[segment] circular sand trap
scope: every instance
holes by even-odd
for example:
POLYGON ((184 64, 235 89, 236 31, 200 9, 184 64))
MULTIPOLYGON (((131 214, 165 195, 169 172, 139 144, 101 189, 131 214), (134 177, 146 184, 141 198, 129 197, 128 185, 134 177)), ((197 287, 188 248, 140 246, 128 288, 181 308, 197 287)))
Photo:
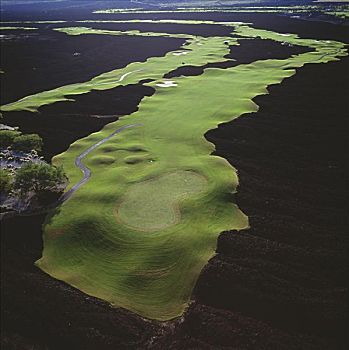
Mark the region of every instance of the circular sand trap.
POLYGON ((185 198, 202 192, 206 187, 207 182, 204 177, 191 171, 177 171, 156 178, 138 183, 130 187, 116 211, 117 220, 139 231, 155 231, 169 227, 179 222, 181 217, 179 207, 179 202, 185 198))

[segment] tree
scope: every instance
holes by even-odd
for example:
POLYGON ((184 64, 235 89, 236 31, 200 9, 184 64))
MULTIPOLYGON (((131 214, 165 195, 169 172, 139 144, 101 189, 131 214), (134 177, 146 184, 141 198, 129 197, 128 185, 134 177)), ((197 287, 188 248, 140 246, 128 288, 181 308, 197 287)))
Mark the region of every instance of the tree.
POLYGON ((42 146, 43 144, 42 140, 40 136, 36 134, 29 134, 25 135, 20 135, 14 138, 13 143, 13 149, 18 151, 29 152, 34 149, 35 150, 39 152, 42 150, 42 146))
POLYGON ((21 133, 17 131, 9 130, 0 130, 0 147, 3 148, 7 148, 8 146, 12 146, 13 143, 15 138, 21 135, 21 133))
POLYGON ((38 164, 30 163, 20 168, 16 173, 14 184, 14 188, 21 191, 22 193, 26 193, 32 191, 36 193, 47 191, 57 191, 66 181, 66 177, 62 167, 57 167, 50 165, 46 163, 42 163, 38 164))
POLYGON ((12 190, 13 186, 13 179, 10 172, 6 169, 0 169, 0 186, 1 194, 7 194, 12 190))

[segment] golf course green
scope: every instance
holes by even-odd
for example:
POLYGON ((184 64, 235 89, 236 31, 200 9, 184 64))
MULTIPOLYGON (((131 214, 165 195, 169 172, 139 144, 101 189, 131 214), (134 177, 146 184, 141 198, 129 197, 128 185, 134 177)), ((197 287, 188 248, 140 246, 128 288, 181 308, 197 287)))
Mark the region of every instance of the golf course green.
MULTIPOLYGON (((91 178, 47 218, 44 230, 44 248, 42 257, 36 265, 52 276, 66 282, 88 294, 107 300, 114 306, 126 308, 150 319, 167 320, 180 316, 188 305, 193 288, 202 269, 215 252, 218 235, 225 230, 239 230, 248 227, 248 218, 238 207, 234 199, 238 184, 238 172, 223 158, 212 155, 215 146, 204 138, 206 132, 245 114, 257 111, 259 107, 252 101, 256 96, 268 93, 267 87, 295 74, 297 69, 308 63, 326 63, 347 55, 346 46, 341 42, 298 38, 296 34, 282 34, 254 28, 246 24, 226 22, 235 36, 240 36, 242 41, 259 37, 288 44, 310 47, 313 51, 292 56, 286 59, 268 59, 224 69, 206 68, 201 75, 164 79, 163 75, 183 65, 201 66, 211 62, 224 62, 230 46, 239 45, 236 37, 195 37, 185 34, 147 33, 135 31, 122 32, 81 27, 61 28, 56 30, 72 35, 163 35, 187 39, 181 50, 149 59, 145 62, 134 62, 125 67, 98 76, 87 82, 78 83, 39 93, 1 107, 3 111, 37 110, 41 106, 59 101, 73 101, 74 96, 96 90, 106 90, 121 85, 133 84, 146 79, 152 79, 146 85, 155 89, 154 95, 143 98, 138 111, 107 125, 101 130, 73 143, 68 150, 52 159, 54 164, 62 165, 69 178, 69 188, 81 180, 83 175, 74 162, 85 150, 112 134, 116 130, 132 124, 85 156, 83 162, 91 171, 91 178)), ((193 24, 216 22, 187 21, 193 24)))

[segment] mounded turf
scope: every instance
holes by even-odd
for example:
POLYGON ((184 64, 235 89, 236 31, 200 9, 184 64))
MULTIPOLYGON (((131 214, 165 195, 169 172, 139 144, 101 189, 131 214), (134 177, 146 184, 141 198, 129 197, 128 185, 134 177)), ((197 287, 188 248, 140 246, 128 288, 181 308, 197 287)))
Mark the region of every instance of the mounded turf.
MULTIPOLYGON (((222 123, 230 121, 245 113, 256 111, 258 107, 251 101, 255 96, 267 93, 266 86, 278 83, 295 73, 295 69, 307 63, 325 63, 347 54, 344 45, 338 42, 300 39, 295 35, 283 35, 267 31, 253 29, 245 25, 236 25, 236 33, 248 37, 258 37, 311 47, 316 50, 281 60, 271 59, 225 69, 207 68, 201 76, 172 78, 172 84, 161 78, 163 74, 181 65, 184 59, 186 64, 200 65, 204 63, 221 61, 227 51, 226 38, 189 39, 190 44, 183 48, 192 50, 185 56, 171 54, 145 62, 132 64, 123 69, 95 78, 94 83, 79 83, 79 92, 98 87, 101 82, 108 88, 114 87, 123 75, 126 83, 148 78, 155 80, 148 84, 156 90, 153 96, 144 98, 138 111, 108 125, 102 130, 72 144, 68 151, 56 157, 54 163, 63 164, 72 186, 81 179, 81 173, 75 166, 75 157, 122 126, 133 124, 138 125, 123 131, 85 157, 84 162, 92 171, 92 178, 46 220, 43 257, 37 262, 39 267, 54 277, 61 279, 87 293, 107 300, 116 306, 123 306, 146 317, 164 320, 179 316, 185 308, 199 273, 215 251, 217 236, 224 230, 244 228, 248 226, 247 218, 234 203, 233 195, 238 184, 237 172, 224 159, 211 155, 214 146, 205 140, 204 133, 222 123)), ((29 108, 36 109, 40 103, 51 102, 47 95, 34 101, 29 108)), ((58 96, 51 95, 53 100, 58 96)))

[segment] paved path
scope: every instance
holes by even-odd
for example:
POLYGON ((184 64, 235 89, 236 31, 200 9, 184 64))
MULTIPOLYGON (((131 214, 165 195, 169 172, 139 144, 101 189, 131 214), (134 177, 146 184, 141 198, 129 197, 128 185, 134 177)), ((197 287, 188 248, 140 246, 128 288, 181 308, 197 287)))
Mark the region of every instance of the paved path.
POLYGON ((106 142, 114 136, 124 130, 133 127, 137 126, 141 126, 143 124, 131 124, 122 127, 116 130, 111 134, 105 138, 99 141, 87 149, 82 153, 75 159, 75 165, 80 168, 83 173, 83 178, 71 188, 71 189, 64 193, 62 195, 58 200, 57 204, 61 204, 67 200, 82 186, 90 179, 91 175, 91 170, 82 163, 82 159, 91 152, 98 147, 106 142))

